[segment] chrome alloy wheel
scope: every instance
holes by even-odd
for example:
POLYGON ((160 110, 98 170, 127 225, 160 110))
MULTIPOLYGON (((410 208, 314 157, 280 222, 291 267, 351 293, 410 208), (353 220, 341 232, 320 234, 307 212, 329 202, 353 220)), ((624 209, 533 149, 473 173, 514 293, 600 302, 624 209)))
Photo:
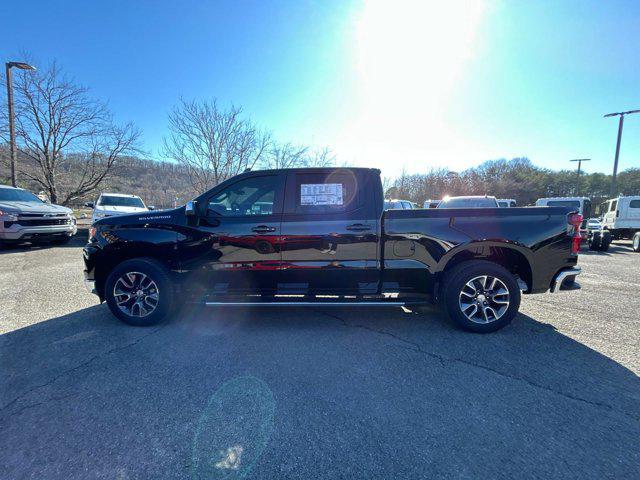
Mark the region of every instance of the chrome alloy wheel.
POLYGON ((130 316, 137 317, 145 317, 151 314, 157 308, 159 299, 159 290, 156 284, 150 277, 143 273, 137 272, 128 272, 123 275, 115 282, 113 293, 116 304, 121 311, 130 316))
POLYGON ((467 282, 462 289, 459 295, 459 306, 463 314, 472 322, 482 324, 487 324, 495 321, 501 318, 508 309, 510 302, 509 292, 505 284, 498 278, 491 276, 478 276, 467 282))

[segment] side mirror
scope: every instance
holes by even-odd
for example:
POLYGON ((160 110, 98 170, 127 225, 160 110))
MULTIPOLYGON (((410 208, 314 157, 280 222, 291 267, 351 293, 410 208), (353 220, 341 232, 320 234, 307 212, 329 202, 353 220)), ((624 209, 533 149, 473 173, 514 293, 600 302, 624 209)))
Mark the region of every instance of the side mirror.
POLYGON ((155 206, 147 206, 148 210, 151 210, 149 211, 155 210, 155 206))
POLYGON ((188 217, 197 217, 198 203, 197 201, 188 201, 185 207, 185 215, 188 217))
POLYGON ((95 206, 93 202, 86 202, 84 205, 85 207, 92 208, 92 209, 96 207, 95 206))

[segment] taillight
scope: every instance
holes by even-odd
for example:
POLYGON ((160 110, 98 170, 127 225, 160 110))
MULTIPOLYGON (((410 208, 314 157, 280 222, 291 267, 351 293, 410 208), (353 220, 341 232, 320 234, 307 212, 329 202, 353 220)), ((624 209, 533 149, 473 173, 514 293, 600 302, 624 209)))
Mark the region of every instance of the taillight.
POLYGON ((573 230, 572 245, 571 250, 572 254, 577 254, 580 250, 581 239, 580 230, 583 220, 583 216, 577 213, 573 213, 568 216, 568 221, 569 225, 573 226, 573 230))
POLYGON ((95 239, 96 233, 96 228, 95 226, 91 226, 89 229, 89 233, 88 240, 91 241, 94 237, 95 239))
POLYGON ((578 229, 578 231, 583 221, 583 217, 581 214, 577 213, 573 213, 568 216, 568 223, 578 229))

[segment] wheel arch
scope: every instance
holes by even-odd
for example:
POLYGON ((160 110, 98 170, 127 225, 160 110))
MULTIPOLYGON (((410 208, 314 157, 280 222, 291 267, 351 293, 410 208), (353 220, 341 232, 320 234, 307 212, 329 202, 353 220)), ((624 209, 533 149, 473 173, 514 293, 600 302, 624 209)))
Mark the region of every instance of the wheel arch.
POLYGON ((106 248, 101 251, 100 260, 96 262, 94 275, 96 292, 102 302, 105 298, 104 291, 106 281, 110 273, 118 266, 126 261, 136 259, 147 259, 155 261, 171 272, 173 264, 164 251, 158 249, 157 245, 140 242, 135 244, 128 243, 124 249, 122 246, 113 246, 110 248, 106 248))
POLYGON ((530 254, 526 248, 516 245, 503 242, 489 241, 484 242, 475 242, 463 245, 448 252, 440 261, 437 266, 437 273, 441 276, 453 268, 461 263, 474 260, 483 260, 492 262, 502 266, 512 273, 520 278, 527 286, 527 291, 531 291, 533 283, 533 275, 530 254))

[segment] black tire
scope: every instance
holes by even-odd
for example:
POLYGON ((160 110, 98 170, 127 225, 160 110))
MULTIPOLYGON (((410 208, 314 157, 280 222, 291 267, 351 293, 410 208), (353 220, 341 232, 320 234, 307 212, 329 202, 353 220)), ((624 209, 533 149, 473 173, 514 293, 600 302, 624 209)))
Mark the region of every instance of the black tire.
POLYGON ((150 258, 138 258, 125 261, 115 267, 106 280, 104 294, 107 305, 113 314, 122 321, 130 325, 139 326, 149 326, 157 324, 165 320, 172 310, 175 296, 174 287, 166 269, 160 262, 150 258), (122 302, 126 294, 119 296, 123 309, 117 303, 115 286, 120 279, 118 292, 125 290, 126 281, 131 284, 131 292, 136 291, 135 295, 129 295, 128 298, 148 309, 154 308, 150 312, 143 315, 140 306, 132 306, 128 308, 130 301, 122 302), (137 298, 137 290, 144 291, 145 295, 137 298), (146 280, 140 286, 140 282, 142 278, 150 279, 151 283, 146 280), (152 297, 155 291, 156 296, 155 307, 152 297), (125 276, 132 273, 131 277, 125 276))
MULTIPOLYGON (((481 260, 472 260, 460 264, 456 266, 446 274, 442 286, 441 302, 449 317, 460 327, 466 330, 481 333, 487 333, 496 331, 508 325, 518 313, 521 297, 521 293, 516 278, 503 267, 492 262, 481 260), (474 281, 474 285, 478 286, 477 277, 486 277, 497 278, 502 285, 496 290, 480 288, 479 298, 475 298, 469 303, 477 303, 484 313, 476 321, 472 320, 463 312, 461 298, 468 298, 470 290, 466 285, 474 281), (503 307, 498 307, 493 303, 499 295, 501 302, 509 301, 504 310, 500 311, 503 307), (494 291, 502 291, 502 286, 506 287, 508 295, 505 299, 504 294, 495 294, 494 291), (486 307, 482 306, 482 300, 487 292, 487 302, 486 307), (487 310, 493 310, 498 316, 491 314, 487 315, 487 310)), ((474 311, 468 308, 467 313, 474 311)))
POLYGON ((640 232, 636 232, 633 237, 633 241, 632 246, 634 252, 639 252, 640 254, 640 232))

